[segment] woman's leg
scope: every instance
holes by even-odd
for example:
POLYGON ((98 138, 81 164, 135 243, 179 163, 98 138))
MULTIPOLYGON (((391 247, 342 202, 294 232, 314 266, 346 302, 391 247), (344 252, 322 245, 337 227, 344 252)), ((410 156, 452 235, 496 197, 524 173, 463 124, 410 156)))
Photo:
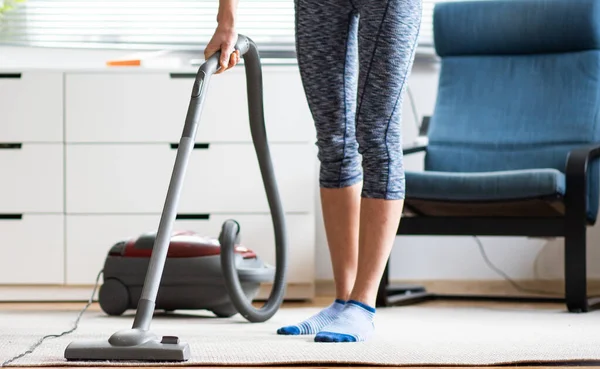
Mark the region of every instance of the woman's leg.
POLYGON ((353 289, 342 313, 338 314, 336 320, 326 326, 314 337, 317 341, 350 342, 366 340, 373 332, 374 307, 378 286, 391 250, 402 212, 405 190, 404 173, 402 156, 401 113, 406 79, 412 67, 421 21, 421 0, 389 0, 385 1, 357 0, 360 16, 360 23, 358 32, 360 73, 359 80, 356 136, 362 158, 363 180, 357 277, 353 289))
POLYGON ((334 189, 330 188, 321 188, 320 192, 322 212, 333 272, 335 285, 336 299, 340 301, 348 301, 355 282, 358 265, 359 222, 360 212, 360 184, 355 184, 348 187, 334 189))
POLYGON ((320 161, 320 195, 326 233, 331 259, 336 288, 336 300, 330 306, 306 320, 277 330, 281 334, 313 334, 332 321, 344 305, 354 285, 357 270, 361 180, 362 171, 355 133, 355 120, 357 77, 357 14, 349 0, 296 0, 296 45, 300 72, 307 99, 315 124, 317 135, 318 157, 320 161))

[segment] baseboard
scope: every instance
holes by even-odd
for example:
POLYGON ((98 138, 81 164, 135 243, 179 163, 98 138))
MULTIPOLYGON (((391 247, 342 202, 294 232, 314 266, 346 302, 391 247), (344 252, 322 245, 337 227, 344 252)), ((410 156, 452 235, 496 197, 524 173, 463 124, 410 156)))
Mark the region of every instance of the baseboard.
MULTIPOLYGON (((510 282, 502 280, 393 280, 389 284, 407 284, 424 286, 430 292, 450 294, 504 295, 512 295, 521 296, 525 295, 554 296, 562 297, 564 294, 564 280, 516 280, 515 282, 521 287, 531 291, 531 292, 520 291, 513 286, 510 282), (540 291, 545 293, 534 293, 532 291, 540 291)), ((315 282, 315 295, 319 297, 332 296, 336 293, 333 280, 320 280, 315 282)), ((600 295, 600 279, 592 280, 588 279, 588 294, 593 295, 600 295)))
MULTIPOLYGON (((64 286, 60 285, 40 286, 17 285, 0 286, 0 302, 63 302, 67 301, 81 302, 88 301, 94 286, 64 286)), ((458 294, 520 295, 535 294, 527 293, 518 290, 507 281, 499 280, 393 280, 391 284, 414 284, 423 286, 430 292, 458 294)), ((286 289, 285 299, 289 301, 302 300, 310 300, 321 297, 330 297, 335 295, 334 284, 332 280, 318 280, 314 284, 308 283, 289 284, 286 289)), ((543 291, 556 296, 562 296, 564 292, 564 280, 517 280, 516 283, 529 290, 543 291)), ((589 279, 588 284, 588 295, 600 295, 600 279, 589 279)), ((270 293, 272 285, 264 284, 256 298, 260 300, 266 299, 270 293)), ((98 298, 96 293, 94 299, 98 298)))
MULTIPOLYGON (((316 291, 315 284, 311 283, 291 283, 286 286, 285 300, 291 301, 302 300, 312 300, 315 296, 316 291)), ((267 299, 272 289, 272 284, 262 284, 256 299, 267 299)))
MULTIPOLYGON (((80 302, 89 301, 93 291, 94 286, 74 286, 52 285, 4 285, 0 287, 0 302, 80 302)), ((94 296, 94 300, 97 300, 98 293, 97 290, 94 296)))
MULTIPOLYGON (((54 285, 0 285, 0 302, 88 302, 95 286, 91 285, 78 285, 74 286, 54 285)), ((312 300, 315 296, 315 285, 310 283, 299 283, 295 284, 289 284, 286 289, 285 299, 293 301, 298 300, 312 300)), ((271 285, 266 284, 261 286, 257 299, 265 299, 269 296, 271 289, 271 285)), ((93 297, 95 301, 98 297, 98 290, 93 297)))

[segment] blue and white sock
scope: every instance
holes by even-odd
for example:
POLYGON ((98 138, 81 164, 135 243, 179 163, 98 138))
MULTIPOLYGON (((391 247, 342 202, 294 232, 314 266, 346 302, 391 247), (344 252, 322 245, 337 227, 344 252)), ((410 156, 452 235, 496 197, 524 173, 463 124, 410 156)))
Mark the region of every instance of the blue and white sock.
POLYGON ((316 335, 314 340, 317 342, 358 342, 367 341, 374 331, 374 325, 373 320, 375 313, 375 308, 354 300, 349 300, 345 305, 343 310, 337 316, 334 321, 322 328, 316 335))
POLYGON ((295 325, 287 326, 278 329, 276 333, 283 335, 298 335, 315 334, 322 328, 333 321, 339 312, 341 312, 346 302, 340 299, 336 299, 332 304, 309 318, 295 325))

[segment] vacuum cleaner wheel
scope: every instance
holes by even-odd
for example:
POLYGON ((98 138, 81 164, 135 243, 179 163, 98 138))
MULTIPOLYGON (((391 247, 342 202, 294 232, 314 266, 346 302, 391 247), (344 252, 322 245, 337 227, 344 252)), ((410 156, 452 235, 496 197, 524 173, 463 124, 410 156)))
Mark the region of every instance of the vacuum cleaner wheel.
POLYGON ((212 311, 217 317, 222 318, 228 318, 233 316, 237 314, 238 312, 235 307, 231 304, 227 304, 227 305, 216 307, 212 309, 212 311))
POLYGON ((113 278, 109 278, 104 281, 99 291, 99 301, 101 309, 108 315, 118 316, 123 314, 129 307, 130 299, 130 295, 126 286, 120 281, 113 278))

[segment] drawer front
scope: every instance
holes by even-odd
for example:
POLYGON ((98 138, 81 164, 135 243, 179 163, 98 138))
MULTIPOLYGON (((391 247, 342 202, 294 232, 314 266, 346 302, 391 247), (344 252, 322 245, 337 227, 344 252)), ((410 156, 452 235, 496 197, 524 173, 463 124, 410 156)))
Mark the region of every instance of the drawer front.
MULTIPOLYGON (((72 144, 67 146, 67 213, 161 213, 164 203, 177 151, 168 145, 119 145, 115 144, 97 145, 72 144)), ((223 213, 269 212, 269 209, 254 149, 251 144, 211 144, 207 149, 195 149, 190 158, 178 207, 179 212, 223 213)), ((312 212, 313 206, 314 168, 313 147, 306 145, 294 145, 272 144, 271 152, 281 198, 285 212, 312 212)))
POLYGON ((23 144, 19 145, 5 146, 0 149, 0 168, 3 168, 2 177, 0 184, 0 212, 62 213, 64 209, 63 168, 63 144, 23 144))
MULTIPOLYGON (((194 78, 189 75, 162 73, 99 73, 95 74, 68 74, 66 80, 66 142, 177 142, 181 136, 189 104, 194 78)), ((251 142, 249 124, 245 74, 243 68, 236 68, 222 75, 216 75, 211 78, 197 132, 196 139, 203 142, 251 142)), ((297 69, 290 67, 277 67, 272 71, 265 67, 264 75, 265 123, 267 128, 269 140, 273 142, 305 142, 314 140, 313 125, 297 69)))
POLYGON ((62 215, 44 215, 24 214, 21 219, 12 219, 4 215, 0 217, 0 251, 3 256, 0 260, 0 284, 64 284, 64 219, 62 215))
MULTIPOLYGON (((116 242, 139 236, 142 232, 157 230, 160 219, 160 215, 67 215, 67 232, 66 279, 68 284, 93 284, 98 273, 102 269, 108 251, 116 242)), ((265 262, 275 265, 275 248, 272 223, 269 215, 221 215, 211 215, 207 220, 176 220, 173 230, 191 230, 203 235, 217 238, 223 222, 228 219, 235 219, 240 223, 242 242, 245 246, 255 251, 265 262)), ((314 283, 314 217, 310 215, 286 215, 288 238, 288 283, 314 283)))
POLYGON ((58 72, 42 72, 6 73, 0 72, 0 104, 1 120, 0 129, 0 142, 62 142, 63 138, 63 74, 58 72))

